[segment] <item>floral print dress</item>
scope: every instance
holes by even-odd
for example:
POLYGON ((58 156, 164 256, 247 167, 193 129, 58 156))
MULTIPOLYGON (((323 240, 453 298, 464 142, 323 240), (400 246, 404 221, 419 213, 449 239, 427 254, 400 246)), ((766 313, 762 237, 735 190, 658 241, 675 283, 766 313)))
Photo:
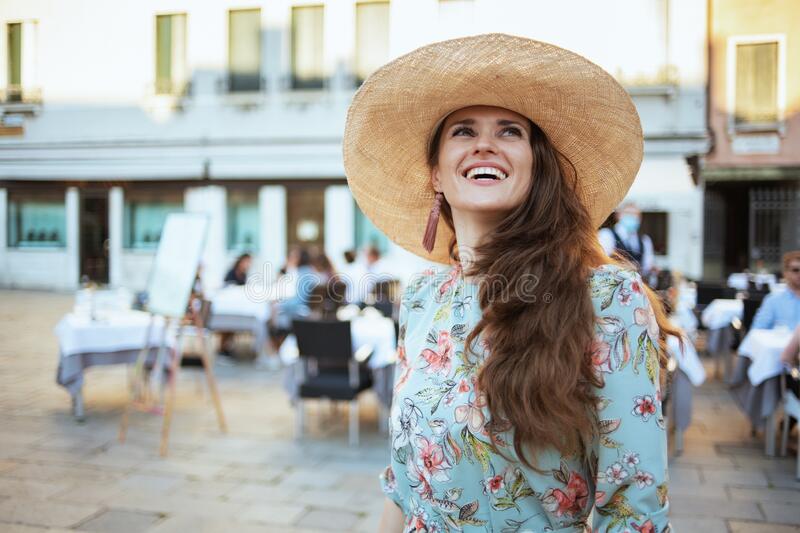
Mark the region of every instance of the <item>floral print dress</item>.
POLYGON ((590 357, 605 386, 596 390, 600 434, 587 453, 588 460, 562 456, 554 450, 538 453, 535 471, 516 460, 511 431, 501 435, 502 456, 491 446, 486 425, 490 417, 484 396, 474 390, 478 372, 489 350, 478 340, 474 352, 463 349, 466 337, 479 320, 478 285, 465 281, 460 267, 425 271, 411 282, 402 299, 394 400, 391 411, 391 462, 381 476, 384 493, 400 507, 405 517, 403 533, 476 532, 527 533, 531 532, 589 532, 589 516, 594 508, 591 532, 665 533, 671 530, 668 521, 666 436, 661 410, 657 348, 658 328, 638 273, 607 264, 593 271, 588 285, 595 308, 596 326, 590 357))

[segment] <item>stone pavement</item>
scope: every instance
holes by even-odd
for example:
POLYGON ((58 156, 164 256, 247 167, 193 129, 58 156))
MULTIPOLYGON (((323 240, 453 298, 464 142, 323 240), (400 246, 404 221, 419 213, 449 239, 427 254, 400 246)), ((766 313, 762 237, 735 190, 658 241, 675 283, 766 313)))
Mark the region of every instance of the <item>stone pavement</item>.
MULTIPOLYGON (((217 373, 230 432, 220 435, 200 371, 189 369, 181 374, 169 458, 161 459, 157 453, 160 419, 151 415, 133 414, 128 442, 120 445, 116 439, 126 375, 125 368, 95 368, 88 372, 85 390, 87 421, 78 425, 69 414, 69 395, 54 383, 57 347, 52 327, 71 306, 71 295, 0 290, 0 532, 19 533, 85 531, 122 533, 221 532, 375 532, 383 502, 376 476, 386 462, 386 443, 377 431, 377 411, 373 396, 362 398, 361 444, 357 449, 346 446, 346 410, 322 404, 308 410, 308 436, 301 444, 292 440, 293 413, 280 386, 280 373, 256 369, 252 365, 218 366, 217 373)), ((794 459, 768 459, 762 455, 762 441, 750 437, 749 427, 723 387, 713 381, 697 391, 694 423, 685 436, 685 453, 671 462, 671 494, 673 524, 677 532, 783 533, 800 532, 800 484, 794 478, 794 459)))

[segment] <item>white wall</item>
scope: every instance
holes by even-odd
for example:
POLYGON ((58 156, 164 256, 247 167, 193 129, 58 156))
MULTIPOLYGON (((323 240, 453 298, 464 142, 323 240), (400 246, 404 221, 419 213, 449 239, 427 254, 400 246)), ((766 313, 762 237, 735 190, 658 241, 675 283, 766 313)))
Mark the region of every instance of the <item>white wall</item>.
POLYGON ((116 186, 109 190, 108 220, 109 228, 109 281, 110 285, 115 287, 124 285, 125 281, 123 274, 123 241, 124 194, 123 187, 116 186))
POLYGON ((702 277, 703 197, 702 191, 693 185, 687 164, 681 156, 653 155, 645 159, 634 183, 626 197, 626 201, 634 201, 642 211, 659 211, 668 213, 668 229, 667 256, 656 256, 656 264, 661 267, 680 271, 689 277, 698 278, 702 277))
POLYGON ((325 191, 324 222, 324 230, 325 252, 337 269, 341 269, 345 264, 343 255, 345 251, 355 249, 355 203, 347 185, 327 186, 325 191))
POLYGON ((184 208, 186 212, 206 214, 209 219, 208 231, 201 261, 203 274, 204 288, 212 290, 221 286, 227 266, 226 228, 227 224, 226 211, 226 188, 217 186, 187 187, 184 197, 184 208))
POLYGON ((261 280, 268 282, 275 277, 285 261, 287 252, 287 196, 285 187, 278 185, 267 185, 259 189, 260 242, 258 264, 254 266, 262 276, 261 280))

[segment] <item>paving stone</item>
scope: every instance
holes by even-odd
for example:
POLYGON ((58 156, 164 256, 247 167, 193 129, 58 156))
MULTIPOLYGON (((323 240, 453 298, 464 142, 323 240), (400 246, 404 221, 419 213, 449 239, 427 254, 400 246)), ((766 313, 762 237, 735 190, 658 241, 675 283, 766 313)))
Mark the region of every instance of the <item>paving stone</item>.
POLYGON ((670 522, 675 532, 684 533, 729 533, 728 527, 725 520, 718 518, 701 518, 693 517, 671 516, 670 522))
POLYGON ((779 503, 765 502, 759 504, 765 515, 767 521, 784 524, 800 525, 800 510, 797 505, 793 504, 779 503))
POLYGON ((759 470, 749 470, 713 469, 705 466, 702 470, 702 477, 704 482, 710 484, 726 485, 745 486, 752 487, 756 486, 765 488, 769 486, 769 482, 764 472, 759 470))
POLYGON ((348 531, 355 527, 359 520, 359 515, 355 513, 343 511, 313 509, 301 517, 297 524, 298 526, 325 529, 333 531, 348 531))
POLYGON ((677 517, 732 518, 750 520, 763 520, 763 514, 756 504, 751 502, 732 501, 693 497, 686 497, 672 494, 670 498, 670 506, 671 516, 677 517))
POLYGON ((60 528, 55 528, 31 526, 20 524, 13 524, 5 522, 0 517, 0 530, 3 533, 74 533, 74 531, 60 528))
POLYGON ((761 523, 734 521, 729 521, 729 529, 730 533, 800 533, 800 527, 769 523, 761 523))
POLYGON ((35 480, 8 478, 0 477, 0 496, 11 497, 21 499, 39 500, 48 498, 66 489, 70 485, 56 481, 47 482, 35 480))
POLYGON ((110 509, 87 521, 79 525, 77 529, 85 531, 125 533, 143 533, 165 517, 159 514, 138 512, 124 510, 110 509))
POLYGON ((794 504, 800 506, 800 491, 788 489, 780 489, 774 488, 766 489, 748 488, 730 487, 729 491, 731 499, 735 500, 756 502, 783 503, 794 504))
POLYGON ((227 500, 235 502, 292 502, 297 500, 298 494, 306 492, 296 488, 284 485, 272 485, 248 483, 244 483, 230 491, 227 495, 227 500))
POLYGON ((101 507, 75 504, 65 504, 35 500, 28 500, 12 498, 0 502, 0 517, 7 522, 52 527, 69 528, 88 519, 101 511, 101 507))
POLYGON ((239 519, 246 522, 255 522, 283 526, 289 526, 297 522, 306 512, 306 507, 301 505, 282 504, 267 502, 254 506, 250 506, 244 513, 240 515, 239 519))

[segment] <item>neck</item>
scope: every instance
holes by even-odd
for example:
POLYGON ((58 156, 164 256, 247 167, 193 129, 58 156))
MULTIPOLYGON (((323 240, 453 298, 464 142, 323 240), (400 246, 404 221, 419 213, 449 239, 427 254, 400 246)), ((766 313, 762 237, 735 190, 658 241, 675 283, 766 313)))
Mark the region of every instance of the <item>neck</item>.
POLYGON ((477 251, 484 239, 500 222, 503 218, 495 213, 464 213, 453 210, 453 221, 454 227, 462 269, 466 272, 478 258, 477 251))

